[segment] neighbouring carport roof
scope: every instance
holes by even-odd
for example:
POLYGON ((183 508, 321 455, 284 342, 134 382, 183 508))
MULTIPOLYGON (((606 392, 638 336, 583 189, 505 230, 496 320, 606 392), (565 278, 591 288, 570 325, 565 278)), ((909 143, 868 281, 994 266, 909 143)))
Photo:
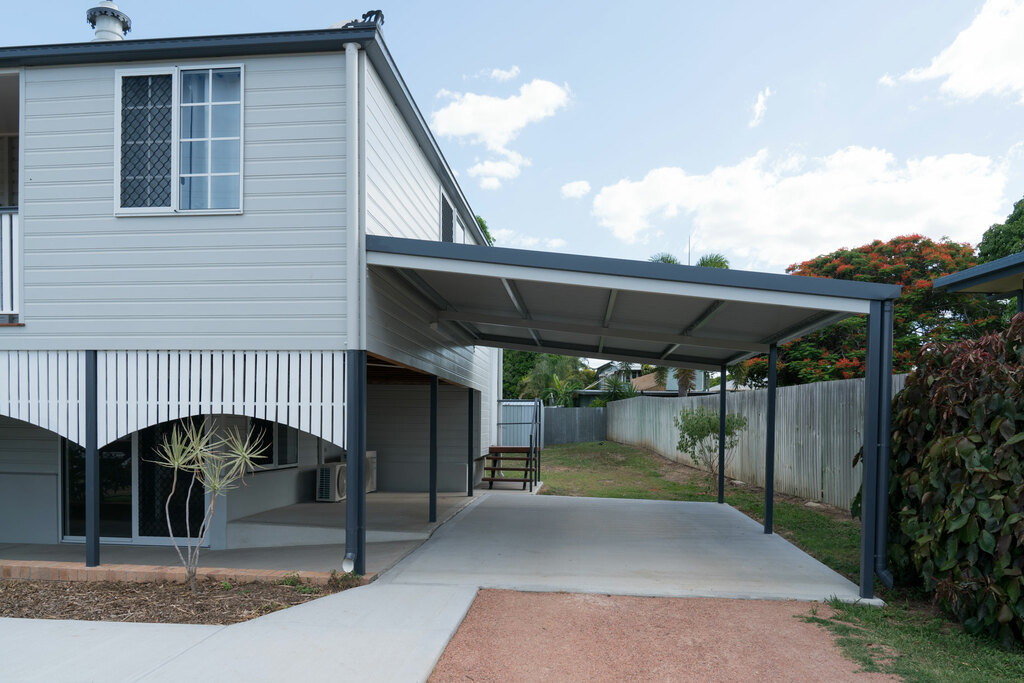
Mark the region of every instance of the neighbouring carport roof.
POLYGON ((468 344, 714 370, 767 351, 770 344, 789 341, 854 314, 869 313, 870 302, 897 299, 900 286, 731 270, 377 236, 366 236, 367 266, 395 271, 437 310, 437 323, 468 344))
POLYGON ((950 292, 968 292, 992 294, 1012 294, 1024 288, 1024 251, 970 268, 960 272, 938 278, 933 283, 933 289, 944 289, 950 292))

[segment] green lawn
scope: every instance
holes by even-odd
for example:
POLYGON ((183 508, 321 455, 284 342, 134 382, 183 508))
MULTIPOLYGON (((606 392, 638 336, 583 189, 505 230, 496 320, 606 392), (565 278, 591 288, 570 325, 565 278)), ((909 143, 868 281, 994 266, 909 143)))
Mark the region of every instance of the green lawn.
MULTIPOLYGON (((919 595, 882 591, 879 595, 889 603, 883 609, 835 603, 833 617, 809 617, 834 633, 844 653, 868 671, 890 672, 910 681, 983 681, 1024 680, 1024 653, 1008 652, 992 639, 967 635, 956 625, 934 611, 919 595)), ((646 451, 609 442, 552 446, 543 452, 542 468, 543 494, 593 497, 707 501, 717 499, 707 475, 685 468, 646 451)), ((859 570, 859 523, 841 515, 807 507, 797 500, 777 500, 774 509, 776 531, 828 566, 857 583, 859 570)), ((726 502, 759 521, 763 519, 763 492, 755 487, 726 487, 726 502)))

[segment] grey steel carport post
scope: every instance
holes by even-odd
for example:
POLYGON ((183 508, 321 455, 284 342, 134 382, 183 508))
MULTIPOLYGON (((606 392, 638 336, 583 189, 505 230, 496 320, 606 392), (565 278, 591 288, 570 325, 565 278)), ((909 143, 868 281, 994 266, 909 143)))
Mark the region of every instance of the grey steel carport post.
POLYGON ((438 388, 439 380, 436 375, 432 375, 430 381, 430 403, 429 420, 430 424, 429 443, 429 523, 435 523, 437 516, 437 494, 438 442, 438 388))
POLYGON ((361 575, 366 573, 365 493, 364 472, 365 467, 367 398, 366 381, 367 352, 363 350, 347 350, 346 355, 346 386, 346 514, 345 557, 353 562, 351 572, 361 575))
POLYGON ((86 539, 86 567, 100 566, 100 479, 98 449, 98 426, 97 422, 98 410, 97 350, 86 350, 85 355, 85 503, 86 539))
POLYGON ((890 474, 892 382, 893 330, 893 301, 883 301, 880 336, 881 364, 880 370, 878 474, 877 482, 878 494, 876 533, 875 572, 888 588, 893 587, 893 577, 887 566, 888 497, 890 474))
POLYGON ((475 452, 474 443, 474 412, 475 390, 471 388, 467 388, 467 395, 468 406, 467 415, 467 496, 473 496, 475 452))
POLYGON ((874 578, 877 571, 884 583, 891 586, 891 576, 886 569, 887 559, 886 539, 890 429, 891 393, 892 333, 892 301, 871 301, 867 326, 867 359, 865 373, 865 419, 863 457, 862 514, 862 527, 860 570, 860 594, 862 598, 872 598, 874 594, 874 578))
POLYGON ((718 504, 724 503, 725 461, 726 419, 726 400, 727 402, 726 377, 727 369, 725 363, 721 367, 719 409, 719 442, 718 465, 718 504))
POLYGON ((777 345, 773 342, 769 347, 767 400, 766 417, 765 494, 764 534, 773 534, 774 479, 775 451, 776 404, 777 384, 777 345))

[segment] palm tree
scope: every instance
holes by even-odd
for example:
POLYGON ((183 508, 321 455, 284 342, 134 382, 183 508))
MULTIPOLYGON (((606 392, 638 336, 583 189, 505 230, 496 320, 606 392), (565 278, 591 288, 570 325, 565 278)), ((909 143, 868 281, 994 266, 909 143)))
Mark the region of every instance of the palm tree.
POLYGON ((711 253, 701 256, 696 265, 700 267, 708 267, 713 268, 728 269, 730 266, 728 259, 723 254, 717 253, 711 253))
MULTIPOLYGON (((695 370, 687 368, 675 368, 672 372, 678 383, 678 396, 687 396, 689 392, 693 389, 695 380, 695 370)), ((662 386, 666 386, 669 375, 670 368, 663 366, 659 366, 654 369, 656 383, 662 386)))
POLYGON ((575 399, 575 391, 580 388, 580 383, 569 380, 561 380, 557 374, 553 374, 551 378, 551 384, 544 390, 542 398, 551 406, 572 407, 575 399))
POLYGON ((651 256, 648 261, 653 262, 677 265, 681 265, 678 259, 671 254, 666 252, 660 252, 651 256))
POLYGON ((607 402, 633 397, 639 394, 628 379, 622 379, 615 375, 610 375, 605 378, 604 391, 602 397, 607 402))
POLYGON ((582 385, 592 376, 593 371, 586 367, 581 358, 555 355, 551 354, 542 354, 528 373, 520 381, 518 388, 520 398, 544 398, 546 390, 553 386, 553 378, 558 377, 562 381, 576 382, 582 385))

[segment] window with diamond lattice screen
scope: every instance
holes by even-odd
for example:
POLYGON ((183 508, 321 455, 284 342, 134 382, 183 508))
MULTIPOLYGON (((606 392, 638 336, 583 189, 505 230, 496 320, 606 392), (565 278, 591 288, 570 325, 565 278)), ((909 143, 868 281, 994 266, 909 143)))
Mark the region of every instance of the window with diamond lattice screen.
POLYGON ((126 77, 122 79, 121 182, 121 206, 127 208, 170 207, 172 187, 173 103, 173 87, 171 74, 126 77))

